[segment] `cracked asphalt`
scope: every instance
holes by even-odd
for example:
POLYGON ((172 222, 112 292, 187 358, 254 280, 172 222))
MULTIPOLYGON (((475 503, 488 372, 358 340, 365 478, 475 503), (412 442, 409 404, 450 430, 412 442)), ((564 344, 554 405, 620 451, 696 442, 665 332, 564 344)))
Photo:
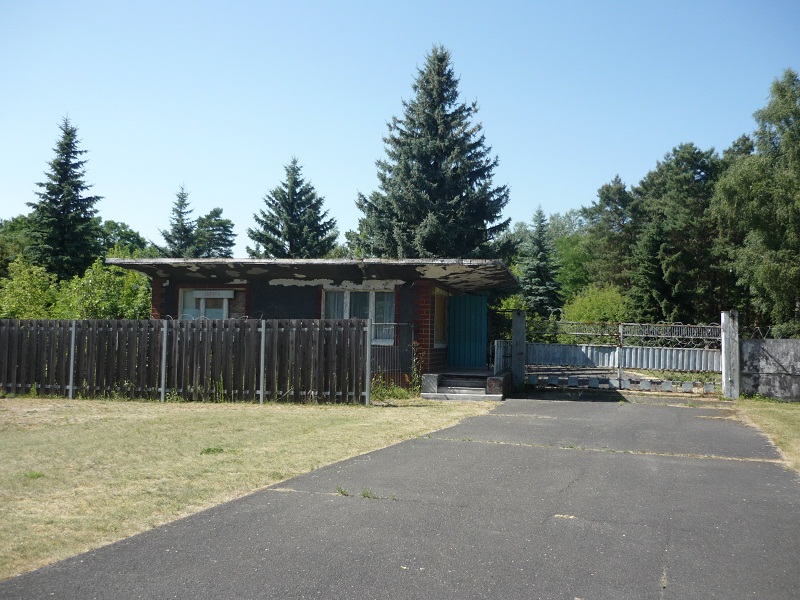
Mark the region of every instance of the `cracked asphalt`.
POLYGON ((320 469, 174 523, 1 583, 0 599, 279 598, 418 598, 459 599, 481 598, 604 599, 795 599, 800 597, 800 478, 784 466, 778 452, 760 432, 730 418, 729 410, 641 404, 515 399, 504 402, 488 415, 469 419, 457 426, 320 469))

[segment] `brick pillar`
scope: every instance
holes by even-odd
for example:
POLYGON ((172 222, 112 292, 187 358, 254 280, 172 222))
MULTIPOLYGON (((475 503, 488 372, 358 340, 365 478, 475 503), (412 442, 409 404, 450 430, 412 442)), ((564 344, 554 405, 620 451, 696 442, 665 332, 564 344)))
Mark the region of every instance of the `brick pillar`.
POLYGON ((429 372, 431 368, 431 350, 433 346, 433 300, 432 295, 433 291, 431 283, 427 281, 416 281, 413 287, 413 310, 414 336, 418 346, 420 361, 423 372, 429 372))
POLYGON ((161 319, 166 317, 166 297, 168 288, 163 285, 168 280, 158 277, 153 277, 152 282, 151 311, 151 319, 161 319))

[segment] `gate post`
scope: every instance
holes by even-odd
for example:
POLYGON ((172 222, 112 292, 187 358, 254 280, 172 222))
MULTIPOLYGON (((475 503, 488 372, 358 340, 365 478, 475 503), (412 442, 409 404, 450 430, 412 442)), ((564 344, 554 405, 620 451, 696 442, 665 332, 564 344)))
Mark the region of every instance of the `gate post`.
POLYGON ((617 351, 618 382, 619 387, 622 388, 622 383, 624 367, 624 353, 623 326, 621 322, 618 326, 618 331, 619 337, 617 351))
POLYGON ((512 355, 511 360, 512 382, 515 388, 523 385, 525 380, 526 346, 526 311, 522 310, 514 310, 512 314, 512 355))
POLYGON ((721 361, 723 396, 728 399, 738 399, 740 391, 740 351, 738 331, 738 311, 732 310, 721 312, 721 361))

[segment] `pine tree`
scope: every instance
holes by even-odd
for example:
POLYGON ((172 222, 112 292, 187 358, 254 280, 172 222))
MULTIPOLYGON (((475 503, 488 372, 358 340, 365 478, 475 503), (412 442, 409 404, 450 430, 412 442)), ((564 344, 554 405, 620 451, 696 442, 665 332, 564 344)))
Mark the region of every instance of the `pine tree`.
POLYGON ((403 119, 393 118, 385 139, 386 159, 377 161, 379 189, 367 197, 360 193, 356 203, 365 216, 360 220, 358 241, 367 255, 396 258, 430 257, 453 258, 485 256, 491 252, 489 243, 508 226, 509 220, 498 221, 508 200, 507 186, 495 187, 491 181, 499 159, 491 156, 491 148, 486 145, 481 125, 470 123, 478 110, 477 103, 466 104, 459 101, 458 80, 453 71, 450 52, 441 46, 432 48, 412 87, 416 97, 403 104, 403 119))
POLYGON ((167 231, 159 230, 166 243, 164 247, 159 248, 163 256, 170 258, 195 258, 197 254, 196 223, 189 217, 193 211, 189 206, 188 193, 182 185, 176 195, 176 199, 173 204, 170 220, 170 227, 167 231))
POLYGON ((720 302, 729 293, 725 285, 730 279, 714 248, 719 229, 710 209, 711 199, 724 164, 713 148, 704 151, 690 143, 677 146, 651 172, 646 175, 634 191, 646 208, 648 222, 657 221, 660 229, 660 243, 658 255, 663 282, 664 299, 660 302, 664 319, 687 323, 711 322, 719 318, 720 302))
POLYGON ((99 240, 100 235, 97 223, 95 205, 102 197, 85 195, 92 186, 84 181, 86 161, 79 158, 88 151, 79 149, 79 141, 76 127, 65 117, 60 125, 61 135, 54 149, 55 158, 49 162, 50 170, 46 173, 47 181, 35 184, 43 190, 36 193, 40 200, 27 204, 33 209, 29 217, 29 230, 30 244, 28 255, 33 264, 43 267, 61 280, 82 274, 100 254, 99 240))
POLYGON ((533 312, 544 318, 549 317, 552 311, 561 306, 558 294, 558 285, 555 278, 556 272, 553 262, 553 248, 543 210, 539 207, 533 216, 533 230, 523 245, 519 264, 520 276, 520 281, 526 306, 533 312))
POLYGON ((235 243, 235 235, 233 231, 234 224, 231 220, 222 218, 222 208, 214 208, 208 214, 201 217, 197 220, 195 233, 196 247, 196 256, 200 258, 229 258, 233 257, 232 249, 235 243))
POLYGON ((597 199, 591 206, 580 210, 587 223, 588 245, 594 250, 587 265, 587 269, 595 282, 612 284, 627 289, 630 283, 632 250, 642 223, 642 211, 641 204, 618 175, 613 180, 598 189, 597 199))
POLYGON ((291 162, 285 166, 286 180, 264 197, 266 210, 261 210, 253 216, 259 228, 247 228, 247 234, 255 244, 254 248, 247 247, 248 254, 254 258, 322 258, 334 249, 338 235, 335 218, 327 219, 328 211, 322 211, 324 199, 317 194, 313 186, 302 178, 302 170, 296 158, 292 158, 291 162))
POLYGON ((657 219, 648 223, 642 231, 634 247, 632 256, 634 267, 631 274, 631 286, 628 296, 628 301, 633 318, 638 322, 655 323, 666 319, 671 321, 672 312, 674 308, 669 301, 669 286, 665 281, 661 263, 660 251, 665 239, 661 221, 657 219))
POLYGON ((222 209, 218 207, 214 208, 207 214, 195 220, 191 219, 192 210, 188 198, 189 194, 182 185, 173 205, 169 231, 159 230, 167 245, 157 248, 163 257, 174 258, 232 258, 232 249, 235 242, 234 225, 231 220, 222 218, 222 209))

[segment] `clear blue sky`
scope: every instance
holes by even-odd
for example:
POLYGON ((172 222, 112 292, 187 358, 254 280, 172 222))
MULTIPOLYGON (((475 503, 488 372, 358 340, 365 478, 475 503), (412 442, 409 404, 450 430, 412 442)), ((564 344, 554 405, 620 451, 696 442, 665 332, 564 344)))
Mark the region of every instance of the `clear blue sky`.
POLYGON ((390 117, 402 115, 401 101, 412 97, 411 84, 431 45, 442 44, 451 51, 463 101, 477 100, 486 139, 500 159, 494 183, 509 185, 512 195, 504 216, 528 222, 538 204, 549 214, 591 204, 599 187, 617 175, 634 185, 673 147, 684 142, 721 151, 740 135, 754 129, 752 113, 766 104, 770 84, 787 66, 800 71, 800 3, 795 0, 639 1, 325 1, 88 1, 0 0, 0 129, 4 146, 0 163, 0 219, 26 212, 52 156, 61 118, 70 116, 88 153, 87 180, 104 199, 98 205, 101 217, 124 222, 158 243, 178 187, 185 184, 197 217, 218 205, 237 226, 236 256, 244 256, 253 213, 263 207, 262 197, 284 179, 284 166, 295 155, 343 232, 357 226, 356 194, 377 188, 375 160, 384 157, 383 140, 390 117))

